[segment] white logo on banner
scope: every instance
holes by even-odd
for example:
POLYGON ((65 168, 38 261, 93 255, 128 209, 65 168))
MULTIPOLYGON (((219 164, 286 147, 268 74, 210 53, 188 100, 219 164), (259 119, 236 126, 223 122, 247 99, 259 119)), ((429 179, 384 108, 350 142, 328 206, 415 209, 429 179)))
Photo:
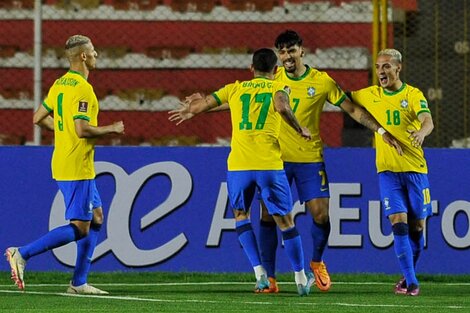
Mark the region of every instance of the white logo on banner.
MULTIPOLYGON (((181 233, 163 245, 150 250, 139 249, 133 241, 130 231, 130 221, 133 204, 139 191, 152 176, 163 174, 171 180, 171 190, 166 200, 140 219, 140 228, 143 229, 152 224, 176 209, 188 199, 191 193, 192 181, 190 174, 186 168, 175 162, 160 162, 147 165, 128 175, 121 167, 109 162, 95 162, 97 175, 110 173, 116 181, 115 194, 110 206, 107 217, 107 238, 96 247, 92 260, 96 259, 110 251, 124 264, 128 266, 145 266, 155 264, 171 257, 183 248, 189 240, 181 233)), ((49 223, 49 230, 68 223, 64 218, 64 203, 62 194, 58 191, 52 205, 49 223)), ((70 266, 74 266, 76 257, 76 244, 72 243, 53 250, 54 255, 63 263, 70 266)))

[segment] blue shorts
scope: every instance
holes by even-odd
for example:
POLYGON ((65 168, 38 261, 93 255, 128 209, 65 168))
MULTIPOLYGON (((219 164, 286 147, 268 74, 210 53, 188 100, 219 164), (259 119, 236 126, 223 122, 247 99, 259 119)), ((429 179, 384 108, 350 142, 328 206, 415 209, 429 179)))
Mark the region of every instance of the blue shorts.
POLYGON ((65 216, 66 220, 74 220, 91 221, 93 217, 93 209, 97 208, 102 206, 101 198, 96 187, 95 179, 90 180, 66 181, 57 181, 59 188, 63 195, 66 209, 65 216))
POLYGON ((288 214, 292 211, 292 196, 284 170, 258 170, 256 171, 228 171, 227 176, 227 184, 230 202, 233 209, 249 212, 250 207, 257 188, 260 192, 261 197, 265 204, 270 215, 277 215, 284 216, 288 214))
POLYGON ((330 198, 329 189, 329 184, 324 162, 308 163, 296 163, 284 162, 284 168, 290 186, 294 180, 298 193, 299 201, 303 203, 316 198, 330 198))
POLYGON ((428 178, 426 174, 411 172, 403 172, 399 173, 387 171, 379 173, 379 184, 382 204, 387 217, 392 214, 401 213, 407 213, 410 218, 415 219, 424 219, 427 217, 432 215, 432 211, 428 178))

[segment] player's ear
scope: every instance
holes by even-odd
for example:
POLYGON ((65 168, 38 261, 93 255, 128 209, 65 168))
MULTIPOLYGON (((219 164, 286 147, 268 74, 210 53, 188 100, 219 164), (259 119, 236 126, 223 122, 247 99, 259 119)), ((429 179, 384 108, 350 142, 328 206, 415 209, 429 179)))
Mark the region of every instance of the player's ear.
POLYGON ((278 66, 279 65, 275 65, 272 71, 273 74, 277 72, 278 66))
POLYGON ((254 72, 254 66, 252 63, 250 66, 250 71, 253 72, 254 72))
POLYGON ((302 48, 300 56, 303 57, 305 56, 305 51, 302 49, 304 48, 302 48))

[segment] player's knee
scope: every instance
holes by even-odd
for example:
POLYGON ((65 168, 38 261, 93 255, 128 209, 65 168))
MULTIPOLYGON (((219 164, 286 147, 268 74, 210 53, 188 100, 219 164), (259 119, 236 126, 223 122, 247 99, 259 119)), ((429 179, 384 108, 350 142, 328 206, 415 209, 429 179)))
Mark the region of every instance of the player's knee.
POLYGON ((318 224, 323 225, 329 222, 329 216, 328 211, 318 211, 313 216, 314 221, 318 224))
POLYGON ((274 220, 278 226, 281 231, 294 227, 295 225, 293 218, 291 214, 286 214, 288 215, 283 216, 276 214, 274 215, 273 216, 274 220))
POLYGON ((418 233, 423 231, 424 229, 425 224, 425 220, 424 219, 422 220, 416 220, 410 221, 409 225, 410 229, 410 232, 414 232, 418 233))
POLYGON ((81 239, 87 236, 89 232, 89 226, 87 225, 80 224, 74 223, 70 223, 74 230, 75 238, 76 241, 81 239))
POLYGON ((326 199, 320 198, 322 199, 313 199, 307 202, 306 206, 310 212, 314 220, 317 224, 326 224, 329 220, 329 208, 328 210, 329 203, 327 199, 325 198, 326 199))
POLYGON ((103 224, 104 220, 104 216, 103 212, 101 208, 98 208, 93 210, 93 218, 92 223, 97 224, 103 224))
POLYGON ((405 236, 409 234, 409 229, 408 224, 401 222, 397 223, 396 222, 393 226, 392 224, 392 231, 394 235, 401 236, 405 236))
POLYGON ((249 219, 249 217, 248 213, 242 210, 240 210, 234 209, 233 211, 235 220, 237 221, 246 220, 244 219, 249 219))

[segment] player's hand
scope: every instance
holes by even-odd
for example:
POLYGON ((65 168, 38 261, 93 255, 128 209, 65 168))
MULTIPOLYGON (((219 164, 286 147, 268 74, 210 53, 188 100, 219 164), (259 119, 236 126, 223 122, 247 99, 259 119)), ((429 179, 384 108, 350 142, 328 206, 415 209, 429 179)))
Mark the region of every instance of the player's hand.
POLYGON ((301 127, 301 131, 300 135, 304 138, 308 140, 311 140, 311 133, 309 129, 305 127, 301 127))
POLYGON ((411 141, 412 146, 415 147, 420 147, 424 141, 425 135, 424 133, 420 132, 421 131, 407 129, 407 132, 411 134, 408 137, 411 141))
POLYGON ((114 132, 118 134, 124 134, 124 131, 125 129, 123 121, 117 121, 119 122, 114 122, 112 125, 114 132))
POLYGON ((176 122, 176 126, 187 120, 191 119, 195 114, 189 112, 189 110, 190 104, 185 101, 184 102, 180 102, 180 106, 178 109, 172 110, 167 113, 171 115, 167 119, 173 122, 176 122))
POLYGON ((189 96, 185 97, 185 100, 179 102, 180 106, 179 108, 172 110, 167 113, 171 115, 167 119, 173 122, 176 122, 176 125, 178 125, 185 121, 190 119, 196 115, 192 113, 190 113, 190 105, 192 101, 205 98, 202 94, 198 93, 194 93, 189 96))
POLYGON ((397 139, 392 135, 388 132, 385 132, 382 136, 383 141, 392 147, 394 147, 399 155, 403 155, 403 150, 397 139))

